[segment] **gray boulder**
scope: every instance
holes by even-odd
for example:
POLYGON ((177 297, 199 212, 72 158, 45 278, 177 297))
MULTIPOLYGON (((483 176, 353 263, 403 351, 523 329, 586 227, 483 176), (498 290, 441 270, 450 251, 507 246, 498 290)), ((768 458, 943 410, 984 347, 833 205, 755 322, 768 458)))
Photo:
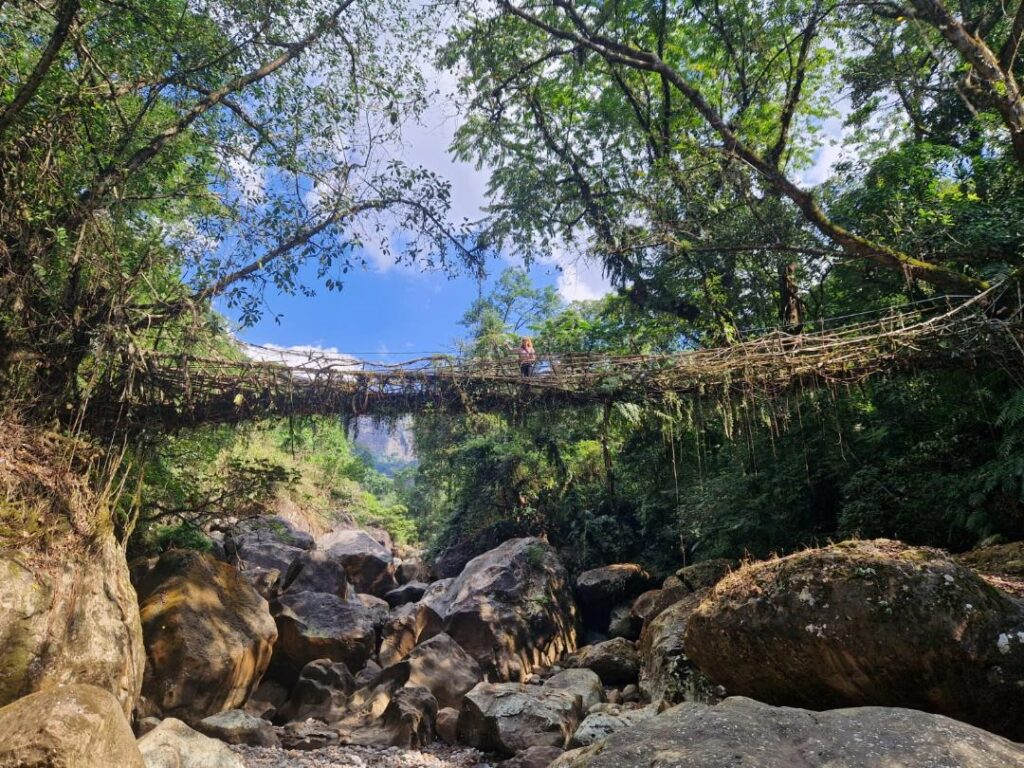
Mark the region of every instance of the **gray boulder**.
POLYGON ((429 690, 437 701, 439 707, 459 708, 465 694, 481 681, 483 676, 477 663, 447 634, 441 633, 415 647, 408 656, 409 673, 408 686, 420 686, 429 690))
POLYGON ((240 744, 252 746, 277 747, 280 743, 270 722, 253 716, 241 710, 235 709, 213 715, 198 722, 195 728, 198 732, 229 744, 240 744))
POLYGON ((240 758, 235 755, 229 747, 220 741, 206 736, 190 728, 184 723, 174 718, 167 718, 138 741, 138 748, 142 755, 146 768, 246 768, 240 758))
POLYGON ((422 598, 428 587, 427 583, 419 582, 409 582, 390 591, 383 595, 390 607, 394 608, 409 603, 414 603, 418 601, 422 598))
POLYGON ((691 593, 667 608, 645 626, 638 644, 640 661, 639 688, 646 699, 657 705, 672 705, 687 701, 699 701, 710 704, 719 700, 724 692, 708 679, 686 653, 684 646, 684 637, 690 618, 708 592, 691 593))
POLYGON ((599 711, 592 710, 585 718, 575 732, 572 741, 574 746, 588 746, 606 738, 613 733, 620 730, 631 728, 640 723, 657 715, 657 708, 652 706, 630 709, 612 705, 603 705, 604 708, 599 711))
POLYGON ((601 567, 582 572, 577 578, 575 591, 586 620, 587 624, 602 632, 607 631, 611 609, 617 605, 635 598, 655 584, 651 576, 640 565, 629 563, 620 563, 601 567))
POLYGON ((272 612, 278 628, 278 639, 273 652, 273 665, 277 674, 294 677, 309 662, 321 659, 342 662, 351 670, 361 670, 375 652, 376 638, 373 613, 360 603, 343 600, 335 595, 315 592, 289 592, 279 596, 272 605, 272 612))
POLYGON ((354 591, 348 580, 348 576, 343 564, 328 553, 318 550, 299 552, 289 566, 279 586, 279 591, 296 593, 306 591, 332 594, 344 600, 349 599, 354 591))
POLYGON ((349 696, 356 687, 355 680, 344 663, 334 662, 329 659, 318 659, 307 664, 302 670, 287 701, 280 706, 275 717, 275 721, 281 723, 292 721, 300 722, 313 719, 328 723, 336 722, 345 715, 349 696))
POLYGON ((544 746, 566 748, 584 715, 579 695, 569 691, 519 683, 480 683, 464 696, 458 723, 459 741, 475 748, 510 756, 536 746, 544 746))
POLYGON ((523 680, 537 668, 548 665, 576 647, 576 608, 565 570, 551 546, 537 537, 509 540, 497 548, 473 559, 458 577, 451 582, 443 596, 436 596, 431 589, 422 601, 434 608, 443 619, 445 631, 479 663, 484 673, 498 680, 523 680))
POLYGON ((670 765, 675 768, 861 768, 880 766, 899 768, 1007 768, 1024 766, 1024 746, 958 721, 913 710, 869 707, 819 712, 777 707, 742 698, 731 698, 714 707, 690 701, 616 732, 588 747, 568 752, 552 764, 552 768, 659 768, 670 765))
POLYGON ((585 669, 566 669, 551 676, 544 682, 543 687, 548 690, 562 690, 570 693, 578 697, 581 709, 584 713, 604 701, 604 693, 601 681, 595 672, 585 669))
POLYGON ((383 545, 368 532, 356 529, 334 530, 319 540, 319 547, 341 563, 347 572, 349 581, 353 584, 358 592, 371 594, 379 597, 396 587, 394 559, 390 550, 383 545))
POLYGON ((595 645, 585 646, 567 658, 564 663, 568 667, 588 669, 596 673, 604 685, 615 686, 637 682, 640 669, 640 659, 634 643, 623 638, 615 638, 595 645))
POLYGON ((405 659, 419 643, 442 632, 442 620, 433 609, 421 603, 403 605, 391 611, 380 631, 381 640, 378 658, 382 666, 386 667, 405 659))

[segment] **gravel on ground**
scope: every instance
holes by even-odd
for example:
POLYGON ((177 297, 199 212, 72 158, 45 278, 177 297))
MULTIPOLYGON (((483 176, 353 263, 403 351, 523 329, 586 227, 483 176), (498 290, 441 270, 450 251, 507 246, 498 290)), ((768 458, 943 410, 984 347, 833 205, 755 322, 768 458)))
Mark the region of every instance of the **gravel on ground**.
POLYGON ((470 748, 436 745, 420 751, 390 747, 335 746, 309 751, 286 750, 278 748, 239 746, 231 746, 248 768, 493 768, 496 763, 494 758, 470 748))

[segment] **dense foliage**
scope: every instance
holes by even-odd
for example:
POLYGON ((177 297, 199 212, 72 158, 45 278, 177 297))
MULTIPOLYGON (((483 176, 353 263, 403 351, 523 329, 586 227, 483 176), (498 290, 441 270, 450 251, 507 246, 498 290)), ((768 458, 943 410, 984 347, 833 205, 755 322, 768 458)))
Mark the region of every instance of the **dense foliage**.
POLYGON ((328 530, 343 519, 386 529, 399 543, 416 542, 415 526, 397 492, 393 480, 374 468, 371 458, 352 444, 344 424, 334 419, 316 419, 291 422, 275 422, 232 428, 206 428, 164 439, 141 466, 136 476, 138 497, 125 500, 123 519, 131 528, 133 548, 142 552, 173 547, 209 548, 210 541, 205 532, 213 525, 225 526, 230 522, 264 514, 283 514, 304 528, 316 531, 328 530))
MULTIPOLYGON (((430 267, 461 263, 479 272, 484 249, 528 258, 572 254, 599 262, 617 290, 601 301, 565 305, 513 269, 465 313, 467 356, 512 357, 520 334, 534 335, 541 358, 573 352, 638 354, 727 344, 770 328, 793 334, 882 308, 972 295, 1024 271, 1024 62, 1024 2, 917 0, 831 4, 815 0, 443 0, 431 3, 360 0, 0 0, 0 388, 21 419, 73 424, 105 381, 129 389, 143 349, 238 355, 210 304, 219 299, 245 324, 262 316, 264 293, 337 289, 373 244, 430 267), (452 152, 489 172, 490 215, 472 226, 449 223, 449 183, 398 159, 402 125, 419 117, 434 94, 423 76, 422 51, 434 50, 455 81, 463 114, 452 152)), ((264 512, 285 497, 313 513, 343 510, 440 547, 479 538, 496 523, 549 534, 576 567, 629 557, 662 569, 694 556, 767 554, 831 536, 886 535, 961 549, 992 533, 1024 534, 1024 398, 1011 371, 966 369, 874 381, 855 389, 801 391, 775 402, 672 398, 547 412, 417 416, 414 429, 421 463, 390 483, 353 455, 338 425, 327 421, 173 435, 116 435, 124 509, 119 527, 141 548, 203 543, 202 527, 214 519, 264 512)))

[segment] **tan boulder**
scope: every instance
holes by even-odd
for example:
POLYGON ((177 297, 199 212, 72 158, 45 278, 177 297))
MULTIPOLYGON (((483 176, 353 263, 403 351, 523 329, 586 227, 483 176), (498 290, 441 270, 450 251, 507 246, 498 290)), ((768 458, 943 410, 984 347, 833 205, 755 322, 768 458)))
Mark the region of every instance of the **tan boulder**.
POLYGON ((41 559, 15 552, 0 553, 0 706, 32 692, 60 685, 79 683, 95 685, 114 694, 126 716, 130 714, 141 690, 145 658, 137 597, 130 581, 126 560, 110 534, 102 534, 92 542, 70 549, 65 556, 41 559))
POLYGON ((24 697, 0 709, 0 768, 144 768, 144 763, 121 705, 111 693, 93 685, 77 684, 50 688, 24 697))
POLYGON ((269 662, 277 632, 266 602, 236 569, 202 552, 174 550, 162 554, 157 564, 138 585, 147 658, 143 690, 145 702, 140 705, 141 714, 175 717, 194 722, 221 711, 241 707, 258 684, 269 662))
POLYGON ((398 586, 395 576, 395 565, 394 558, 389 548, 369 532, 357 529, 339 529, 330 533, 318 540, 318 547, 342 564, 348 575, 349 580, 358 592, 381 596, 398 586))
POLYGON ((909 547, 893 540, 846 542, 744 567, 723 580, 691 616, 685 631, 685 650, 702 671, 733 694, 747 695, 771 703, 819 709, 858 705, 902 706, 948 715, 1012 738, 1024 740, 1024 605, 1002 593, 940 551, 909 547))
POLYGON ((378 657, 380 664, 384 667, 390 666, 406 658, 419 643, 436 635, 442 631, 442 620, 432 608, 421 603, 403 605, 391 611, 381 628, 381 639, 378 657))

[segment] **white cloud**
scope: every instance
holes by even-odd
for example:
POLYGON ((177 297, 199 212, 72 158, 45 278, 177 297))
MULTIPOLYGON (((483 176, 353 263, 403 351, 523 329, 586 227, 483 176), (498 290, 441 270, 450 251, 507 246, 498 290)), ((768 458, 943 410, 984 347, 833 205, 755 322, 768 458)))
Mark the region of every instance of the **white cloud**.
POLYGON ((557 280, 557 287, 560 295, 568 301, 585 301, 598 299, 612 292, 613 288, 599 266, 590 261, 578 259, 561 265, 562 271, 557 280))
POLYGON ((323 347, 316 345, 298 345, 286 347, 274 344, 257 345, 238 340, 237 342, 244 353, 251 359, 259 361, 279 363, 294 369, 314 371, 328 370, 349 371, 362 369, 362 363, 358 358, 342 353, 335 347, 323 347))

